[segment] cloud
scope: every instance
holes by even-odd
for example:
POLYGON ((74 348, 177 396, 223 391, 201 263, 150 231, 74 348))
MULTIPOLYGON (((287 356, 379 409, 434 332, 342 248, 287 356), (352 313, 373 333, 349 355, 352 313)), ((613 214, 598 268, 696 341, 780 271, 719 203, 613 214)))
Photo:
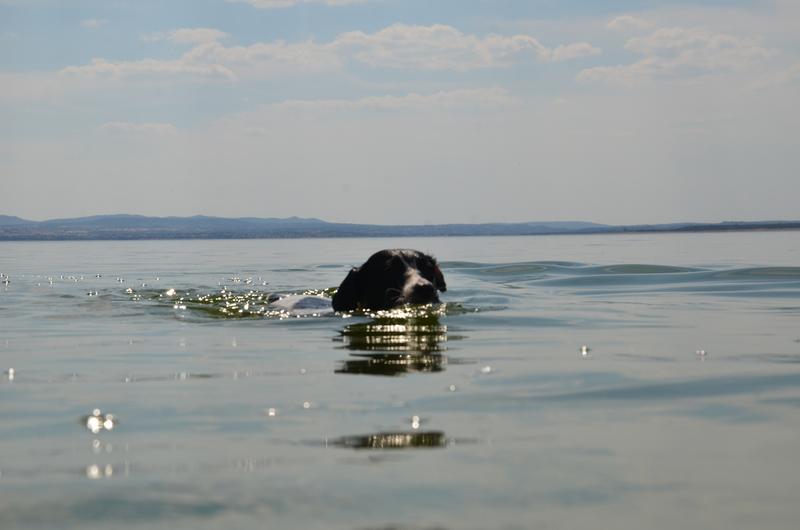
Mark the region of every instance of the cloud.
POLYGON ((605 66, 594 67, 581 71, 576 78, 581 81, 601 81, 628 85, 650 80, 689 77, 724 71, 738 71, 765 60, 776 54, 776 50, 763 47, 753 38, 713 32, 702 28, 673 28, 660 28, 648 36, 628 39, 624 49, 645 56, 641 60, 627 65, 605 66))
POLYGON ((553 49, 547 47, 531 36, 525 35, 504 36, 493 34, 483 37, 465 34, 451 26, 438 24, 429 26, 395 24, 372 34, 356 31, 342 34, 335 41, 339 47, 353 50, 355 60, 372 66, 399 69, 445 70, 468 70, 482 68, 509 66, 521 56, 531 56, 542 62, 555 62, 590 55, 600 54, 600 50, 587 43, 578 43, 563 45, 553 49))
POLYGON ((257 43, 247 46, 227 46, 220 41, 228 37, 227 33, 211 28, 181 28, 169 32, 148 34, 141 37, 145 42, 171 41, 176 43, 193 45, 191 49, 176 59, 147 59, 132 61, 112 61, 97 57, 89 64, 64 68, 60 74, 99 77, 190 76, 208 79, 220 79, 230 81, 239 81, 241 76, 266 77, 295 73, 304 73, 326 71, 339 68, 342 64, 333 44, 318 44, 312 41, 289 43, 280 40, 268 43, 257 43))
POLYGON ((796 63, 779 71, 756 80, 751 86, 756 89, 760 89, 790 84, 800 81, 800 63, 796 63))
POLYGON ((653 54, 668 51, 675 51, 679 53, 688 52, 695 57, 703 57, 722 58, 727 62, 740 63, 762 58, 769 56, 769 51, 757 45, 754 39, 745 37, 738 37, 721 33, 714 33, 704 29, 690 29, 676 27, 659 29, 649 36, 633 38, 626 43, 625 48, 631 51, 643 54, 653 54))
POLYGON ((388 95, 380 96, 375 96, 352 100, 341 99, 323 100, 289 100, 273 106, 282 110, 359 110, 363 109, 380 110, 399 110, 430 109, 437 108, 444 109, 506 106, 518 102, 504 88, 495 87, 486 89, 462 89, 425 94, 411 93, 401 96, 388 95))
POLYGON ((125 61, 113 62, 100 58, 95 58, 88 65, 66 67, 59 72, 64 76, 79 76, 119 78, 130 77, 147 77, 168 75, 197 77, 233 81, 237 80, 236 75, 228 68, 219 64, 208 64, 193 62, 184 58, 167 61, 155 59, 146 59, 135 61, 125 61))
POLYGON ((201 64, 209 62, 225 64, 233 68, 248 69, 253 74, 281 74, 293 70, 299 73, 317 72, 340 68, 341 59, 334 46, 329 44, 318 44, 313 41, 307 41, 296 43, 288 43, 282 40, 269 43, 258 43, 248 46, 225 46, 217 42, 197 46, 184 55, 184 60, 201 64))
POLYGON ((221 42, 228 34, 212 28, 185 28, 162 34, 153 34, 142 37, 148 41, 169 40, 194 46, 177 59, 145 59, 133 61, 114 61, 96 57, 90 64, 65 67, 60 73, 67 75, 122 77, 141 76, 187 76, 235 81, 245 77, 272 77, 290 74, 317 73, 340 69, 348 62, 362 63, 376 68, 463 71, 475 69, 505 67, 530 58, 543 62, 557 62, 599 54, 601 50, 585 42, 571 43, 550 48, 528 35, 505 36, 493 34, 483 37, 464 33, 448 25, 415 26, 396 24, 370 34, 359 31, 343 33, 328 43, 318 43, 312 40, 292 43, 283 41, 261 42, 245 46, 228 46, 221 42))
POLYGON ((108 23, 108 19, 86 19, 80 22, 82 27, 87 28, 98 28, 108 23))
POLYGON ((122 122, 110 122, 104 124, 99 128, 102 132, 119 134, 149 136, 171 136, 178 133, 178 129, 171 123, 144 123, 122 122))
POLYGON ((184 28, 175 30, 170 33, 168 38, 174 42, 186 44, 197 44, 215 42, 227 37, 226 33, 216 29, 210 28, 184 28))
POLYGON ((231 3, 246 3, 261 9, 271 9, 286 8, 305 3, 314 3, 323 4, 331 6, 340 6, 366 2, 370 0, 226 0, 231 3))
POLYGON ((161 32, 146 34, 141 37, 143 41, 151 43, 166 40, 182 44, 200 44, 216 42, 228 37, 228 34, 219 30, 212 28, 182 28, 165 33, 161 32))
POLYGON ((600 54, 601 50, 585 42, 580 42, 567 45, 560 45, 558 46, 550 52, 550 62, 558 62, 583 57, 591 56, 600 54))
POLYGON ((653 24, 646 20, 630 15, 621 15, 611 20, 606 27, 611 30, 618 31, 640 30, 652 28, 653 24))

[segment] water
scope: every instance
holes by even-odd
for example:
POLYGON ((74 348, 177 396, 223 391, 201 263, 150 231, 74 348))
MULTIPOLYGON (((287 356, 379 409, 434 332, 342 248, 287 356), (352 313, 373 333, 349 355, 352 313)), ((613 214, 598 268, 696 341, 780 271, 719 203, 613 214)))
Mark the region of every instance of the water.
POLYGON ((0 528, 355 528, 796 528, 800 485, 800 233, 753 233, 502 238, 1 243, 0 328, 0 528), (379 316, 296 316, 268 310, 269 293, 325 293, 376 249, 400 246, 429 251, 440 257, 448 285, 444 306, 379 316))

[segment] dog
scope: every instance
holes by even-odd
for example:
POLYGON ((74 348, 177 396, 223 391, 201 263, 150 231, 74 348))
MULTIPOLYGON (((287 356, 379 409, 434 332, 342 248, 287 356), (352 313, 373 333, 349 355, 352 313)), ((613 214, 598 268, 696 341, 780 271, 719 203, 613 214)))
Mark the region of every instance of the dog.
POLYGON ((387 249, 375 253, 360 267, 351 269, 333 297, 332 304, 334 311, 348 311, 357 309, 384 310, 408 304, 419 304, 440 303, 438 292, 445 292, 447 288, 444 278, 435 258, 419 251, 407 249, 387 249))

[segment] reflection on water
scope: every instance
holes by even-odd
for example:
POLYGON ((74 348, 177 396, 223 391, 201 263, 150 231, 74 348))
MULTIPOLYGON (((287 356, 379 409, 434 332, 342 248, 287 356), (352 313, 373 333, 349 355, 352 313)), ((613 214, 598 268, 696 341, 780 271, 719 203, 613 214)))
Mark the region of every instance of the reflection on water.
POLYGON ((103 430, 112 431, 115 427, 117 423, 116 417, 112 414, 103 414, 100 409, 94 409, 92 414, 81 417, 81 423, 84 424, 87 429, 93 433, 96 434, 103 430))
POLYGON ((429 305, 412 311, 405 309, 394 312, 383 312, 373 320, 348 325, 343 328, 336 340, 341 340, 344 348, 353 352, 349 359, 341 361, 336 373, 394 376, 412 372, 438 372, 443 371, 449 359, 443 354, 448 337, 447 326, 440 323, 440 310, 429 305))
POLYGON ((437 431, 430 431, 426 432, 388 432, 363 435, 343 436, 328 443, 337 447, 355 449, 405 449, 428 448, 445 448, 448 444, 448 440, 443 432, 437 431))
POLYGON ((358 323, 346 326, 341 332, 345 348, 358 351, 435 353, 444 350, 443 343, 447 341, 447 327, 441 324, 438 316, 433 315, 426 317, 407 317, 394 318, 390 317, 380 318, 364 323, 358 323))
MULTIPOLYGON (((105 478, 112 478, 114 475, 114 468, 112 464, 98 465, 100 464, 92 464, 87 466, 85 471, 86 477, 91 480, 95 480, 105 478)), ((126 466, 125 476, 128 476, 128 471, 126 466)))
POLYGON ((354 354, 352 358, 341 362, 335 373, 394 376, 412 372, 438 372, 443 371, 448 359, 440 354, 354 354))

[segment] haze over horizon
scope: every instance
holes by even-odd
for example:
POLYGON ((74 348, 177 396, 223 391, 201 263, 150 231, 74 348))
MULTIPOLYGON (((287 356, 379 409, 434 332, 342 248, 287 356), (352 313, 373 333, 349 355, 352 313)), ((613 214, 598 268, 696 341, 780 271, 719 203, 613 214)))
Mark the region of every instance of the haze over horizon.
POLYGON ((0 214, 36 220, 123 213, 153 216, 314 217, 331 222, 397 224, 582 221, 616 225, 797 219, 800 164, 796 136, 800 121, 800 4, 792 0, 674 1, 627 0, 613 6, 590 1, 368 0, 233 0, 117 1, 0 0, 0 214))

